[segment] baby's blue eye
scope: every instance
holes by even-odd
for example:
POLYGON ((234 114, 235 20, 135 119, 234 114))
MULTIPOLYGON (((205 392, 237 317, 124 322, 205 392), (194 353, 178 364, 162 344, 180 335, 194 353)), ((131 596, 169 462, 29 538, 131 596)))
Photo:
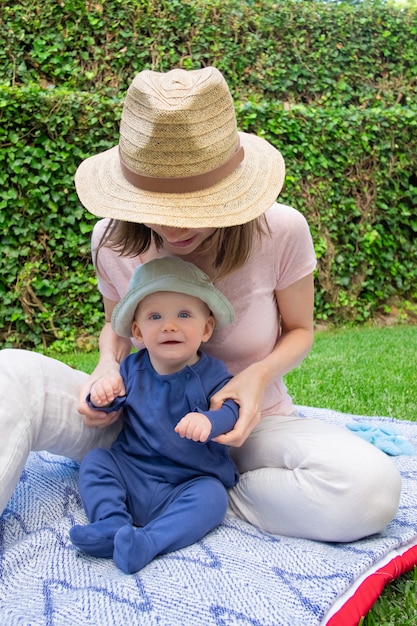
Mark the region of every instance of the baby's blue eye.
POLYGON ((152 314, 151 316, 150 314, 150 319, 153 320, 158 320, 162 317, 158 314, 152 314))
POLYGON ((191 317, 189 313, 187 312, 180 312, 178 315, 178 317, 183 318, 187 318, 191 317))

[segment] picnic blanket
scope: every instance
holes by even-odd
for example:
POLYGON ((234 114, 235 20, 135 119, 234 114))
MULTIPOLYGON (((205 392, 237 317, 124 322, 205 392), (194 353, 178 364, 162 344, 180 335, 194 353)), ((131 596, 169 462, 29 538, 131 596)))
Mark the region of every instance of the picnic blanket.
MULTIPOLYGON (((392 457, 402 473, 403 489, 398 515, 383 533, 349 544, 323 543, 268 534, 228 514, 222 524, 197 544, 158 558, 134 576, 124 574, 109 560, 89 557, 76 550, 69 540, 68 530, 75 523, 87 523, 77 489, 78 465, 70 460, 43 452, 31 454, 16 490, 0 520, 0 625, 5 626, 145 625, 158 626, 354 626, 373 604, 386 584, 417 564, 417 456, 409 452, 392 457)), ((324 409, 298 407, 302 415, 326 421, 343 428, 348 424, 366 422, 366 429, 373 425, 378 428, 395 426, 401 439, 417 450, 417 424, 388 418, 355 416, 324 409)))

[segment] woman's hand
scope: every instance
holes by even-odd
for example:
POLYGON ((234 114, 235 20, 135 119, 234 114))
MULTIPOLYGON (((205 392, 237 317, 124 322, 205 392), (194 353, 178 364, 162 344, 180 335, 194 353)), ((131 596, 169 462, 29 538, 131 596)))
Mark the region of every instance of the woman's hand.
POLYGON ((239 417, 233 430, 214 439, 221 444, 238 447, 242 445, 255 427, 259 423, 264 391, 271 380, 277 376, 282 377, 300 363, 307 355, 311 348, 314 336, 313 321, 314 293, 314 285, 313 274, 310 274, 283 290, 275 292, 279 310, 282 332, 273 351, 261 361, 252 364, 233 378, 217 393, 213 396, 210 408, 218 409, 226 399, 230 398, 240 406, 239 417))
POLYGON ((234 400, 240 407, 238 419, 233 430, 228 433, 218 436, 212 440, 218 443, 229 446, 240 447, 245 441, 260 420, 262 402, 265 388, 267 383, 265 368, 264 363, 260 362, 251 365, 231 379, 226 385, 211 398, 210 409, 219 409, 225 400, 230 399, 234 400))
POLYGON ((92 387, 97 385, 100 389, 104 387, 108 390, 116 391, 115 395, 125 395, 125 388, 119 370, 119 363, 115 361, 106 361, 100 363, 91 375, 86 384, 82 387, 80 392, 78 410, 84 417, 85 424, 90 427, 104 428, 115 422, 120 416, 121 410, 109 413, 95 410, 89 407, 86 402, 86 398, 92 387))

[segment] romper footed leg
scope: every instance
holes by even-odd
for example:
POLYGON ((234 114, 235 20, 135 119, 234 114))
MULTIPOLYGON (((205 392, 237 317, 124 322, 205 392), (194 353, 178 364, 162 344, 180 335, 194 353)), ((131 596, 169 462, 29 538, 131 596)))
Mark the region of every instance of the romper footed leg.
POLYGON ((110 445, 117 435, 120 425, 113 425, 105 429, 89 428, 85 426, 82 416, 77 412, 78 394, 81 386, 89 376, 85 373, 75 370, 60 362, 31 351, 12 349, 0 350, 0 513, 3 511, 19 480, 30 450, 45 450, 79 460, 93 447, 110 445))
POLYGON ((114 538, 119 529, 125 526, 127 520, 121 517, 115 515, 106 519, 97 521, 86 525, 75 525, 70 529, 69 533, 71 541, 75 546, 85 553, 91 556, 103 558, 112 558, 114 549, 114 538))
POLYGON ((245 520, 272 533, 328 542, 347 542, 356 540, 382 531, 395 515, 398 507, 401 488, 400 475, 392 459, 376 448, 345 429, 330 425, 316 420, 293 417, 268 416, 264 418, 241 448, 232 450, 232 454, 242 475, 239 482, 229 493, 230 507, 235 514, 245 520))
POLYGON ((195 543, 220 524, 227 510, 227 492, 221 482, 216 479, 208 477, 194 479, 186 484, 182 485, 176 496, 167 507, 163 513, 141 528, 134 528, 130 526, 125 526, 118 531, 115 538, 114 560, 117 566, 126 573, 133 573, 143 568, 158 555, 174 551, 195 543))
POLYGON ((132 524, 132 518, 126 507, 126 489, 125 482, 111 451, 103 449, 96 449, 87 454, 80 467, 79 486, 86 513, 90 523, 86 525, 74 525, 69 532, 72 543, 84 552, 92 556, 106 558, 112 558, 114 547, 114 538, 117 532, 121 527, 132 524))

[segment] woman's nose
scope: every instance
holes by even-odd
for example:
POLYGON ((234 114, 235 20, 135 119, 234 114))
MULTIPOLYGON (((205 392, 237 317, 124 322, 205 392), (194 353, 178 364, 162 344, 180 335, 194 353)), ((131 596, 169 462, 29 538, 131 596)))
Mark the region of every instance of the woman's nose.
POLYGON ((180 238, 187 232, 187 228, 169 227, 163 227, 162 231, 164 236, 167 240, 174 241, 180 238))

